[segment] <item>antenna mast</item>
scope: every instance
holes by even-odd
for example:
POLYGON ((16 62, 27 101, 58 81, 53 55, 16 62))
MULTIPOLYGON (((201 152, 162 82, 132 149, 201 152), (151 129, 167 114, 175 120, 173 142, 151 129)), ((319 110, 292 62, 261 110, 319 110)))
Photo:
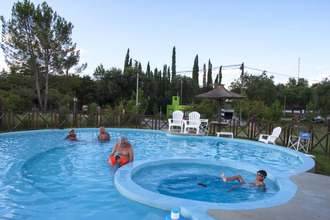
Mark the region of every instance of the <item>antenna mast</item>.
POLYGON ((300 69, 300 56, 298 59, 298 82, 296 83, 299 83, 300 69))

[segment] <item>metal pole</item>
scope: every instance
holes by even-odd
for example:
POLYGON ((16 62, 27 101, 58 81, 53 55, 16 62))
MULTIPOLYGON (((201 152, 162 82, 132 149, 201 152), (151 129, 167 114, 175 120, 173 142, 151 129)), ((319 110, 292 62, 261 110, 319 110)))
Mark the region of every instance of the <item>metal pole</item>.
POLYGON ((182 80, 180 78, 181 84, 181 94, 180 101, 180 105, 182 105, 182 80))
MULTIPOLYGON (((243 95, 243 88, 244 72, 244 61, 241 66, 241 71, 242 69, 241 76, 241 95, 243 95)), ((239 122, 241 125, 241 121, 242 107, 242 99, 240 99, 239 114, 239 122)))

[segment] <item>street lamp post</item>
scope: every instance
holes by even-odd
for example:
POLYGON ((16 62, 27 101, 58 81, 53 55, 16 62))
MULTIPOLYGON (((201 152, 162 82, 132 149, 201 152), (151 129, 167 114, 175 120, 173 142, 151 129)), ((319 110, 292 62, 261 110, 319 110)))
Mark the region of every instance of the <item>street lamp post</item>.
POLYGON ((180 79, 181 84, 181 88, 180 101, 180 105, 182 105, 182 85, 183 81, 180 79))

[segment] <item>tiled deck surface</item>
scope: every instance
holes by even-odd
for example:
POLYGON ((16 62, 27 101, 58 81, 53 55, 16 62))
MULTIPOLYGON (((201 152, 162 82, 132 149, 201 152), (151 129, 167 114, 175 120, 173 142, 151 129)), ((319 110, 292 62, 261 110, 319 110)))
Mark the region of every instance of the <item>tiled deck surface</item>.
POLYGON ((290 177, 291 179, 298 187, 297 192, 293 199, 288 202, 278 206, 266 208, 249 210, 208 210, 207 213, 213 217, 220 220, 247 219, 265 219, 270 220, 297 219, 301 220, 320 219, 330 219, 330 177, 307 172, 290 177))

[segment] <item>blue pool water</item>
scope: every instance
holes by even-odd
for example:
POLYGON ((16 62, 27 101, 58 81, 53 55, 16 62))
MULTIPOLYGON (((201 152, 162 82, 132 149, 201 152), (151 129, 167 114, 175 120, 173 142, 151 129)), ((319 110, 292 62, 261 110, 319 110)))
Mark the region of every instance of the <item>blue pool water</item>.
POLYGON ((261 169, 265 168, 272 172, 296 173, 302 165, 301 159, 296 155, 270 147, 265 147, 253 145, 248 141, 232 141, 222 138, 206 137, 172 136, 160 131, 125 129, 107 129, 111 136, 111 141, 107 143, 101 143, 96 140, 98 129, 76 129, 77 138, 82 141, 76 142, 62 139, 68 134, 68 130, 58 130, 17 132, 0 134, 0 190, 1 194, 0 201, 0 216, 6 219, 104 219, 112 218, 131 219, 162 219, 169 213, 128 200, 119 193, 114 185, 114 178, 117 167, 112 167, 104 160, 109 157, 113 146, 119 139, 120 135, 126 135, 133 146, 135 155, 135 161, 140 161, 146 159, 160 159, 176 157, 200 158, 224 161, 238 161, 250 164, 261 169))
POLYGON ((238 181, 231 181, 224 183, 220 175, 224 171, 228 177, 238 174, 242 175, 246 183, 254 182, 257 173, 252 173, 245 170, 241 170, 224 166, 207 165, 194 163, 184 164, 179 164, 173 163, 173 164, 150 166, 138 171, 132 176, 132 180, 144 188, 153 192, 159 193, 170 196, 181 198, 208 202, 221 203, 237 203, 249 201, 255 201, 263 199, 268 199, 275 195, 279 190, 279 186, 274 181, 267 179, 267 186, 266 190, 262 187, 250 187, 250 184, 243 184, 233 190, 230 191, 231 187, 239 185, 238 181), (204 184, 204 186, 198 185, 198 183, 204 184))

